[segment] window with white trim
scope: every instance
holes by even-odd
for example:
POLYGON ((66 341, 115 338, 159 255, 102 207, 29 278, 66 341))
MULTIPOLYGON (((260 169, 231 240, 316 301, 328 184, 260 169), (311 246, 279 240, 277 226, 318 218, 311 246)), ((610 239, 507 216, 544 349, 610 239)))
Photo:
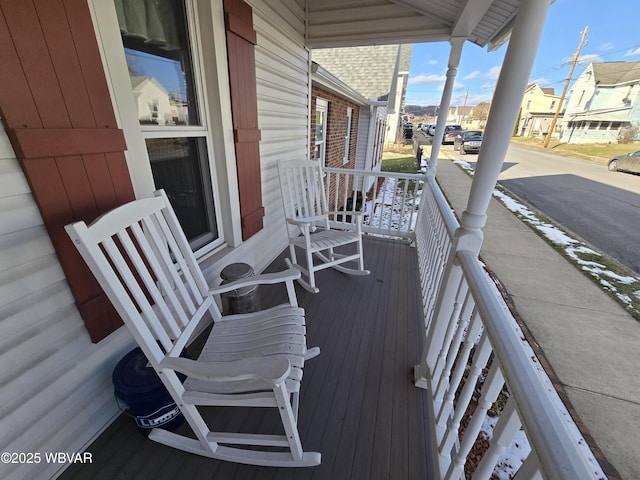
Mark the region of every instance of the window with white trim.
MULTIPOLYGON (((138 194, 149 195, 152 189, 165 189, 189 242, 198 255, 208 252, 223 243, 220 203, 217 191, 212 128, 208 113, 203 56, 204 43, 201 36, 197 10, 202 3, 198 0, 155 0, 151 2, 115 0, 108 2, 94 0, 93 5, 113 93, 127 141, 135 188, 138 194)), ((207 42, 212 44, 212 32, 207 32, 207 42)))
POLYGON ((353 108, 349 107, 348 106, 347 111, 346 128, 345 141, 343 161, 343 165, 349 163, 349 156, 351 136, 351 127, 353 111, 353 108))
POLYGON ((326 99, 318 98, 316 99, 315 126, 315 150, 314 159, 319 161, 321 165, 325 166, 326 154, 325 156, 326 146, 328 105, 328 101, 326 99))

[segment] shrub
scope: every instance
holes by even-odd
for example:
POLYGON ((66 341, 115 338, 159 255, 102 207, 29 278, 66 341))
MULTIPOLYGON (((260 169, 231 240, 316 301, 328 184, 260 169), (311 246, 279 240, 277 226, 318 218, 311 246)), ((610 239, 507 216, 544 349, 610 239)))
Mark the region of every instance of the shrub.
POLYGON ((618 135, 618 142, 624 144, 629 144, 633 142, 638 136, 640 132, 640 128, 637 126, 630 126, 626 127, 622 127, 618 135))

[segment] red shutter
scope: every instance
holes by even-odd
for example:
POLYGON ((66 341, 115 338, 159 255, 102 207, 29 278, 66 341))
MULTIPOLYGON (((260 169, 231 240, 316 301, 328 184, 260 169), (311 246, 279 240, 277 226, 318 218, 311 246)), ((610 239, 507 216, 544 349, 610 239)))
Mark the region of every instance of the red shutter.
POLYGON ((22 166, 70 286, 93 341, 97 342, 120 326, 121 321, 67 236, 63 225, 81 219, 90 221, 103 212, 135 198, 124 154, 126 147, 122 132, 117 126, 89 11, 86 0, 40 0, 28 1, 0 0, 0 109, 6 130, 22 166))
POLYGON ((261 138, 258 124, 255 59, 254 46, 256 42, 256 33, 253 28, 251 7, 241 0, 224 0, 225 21, 233 122, 242 223, 243 239, 247 239, 263 228, 264 209, 262 203, 260 161, 259 142, 261 138))

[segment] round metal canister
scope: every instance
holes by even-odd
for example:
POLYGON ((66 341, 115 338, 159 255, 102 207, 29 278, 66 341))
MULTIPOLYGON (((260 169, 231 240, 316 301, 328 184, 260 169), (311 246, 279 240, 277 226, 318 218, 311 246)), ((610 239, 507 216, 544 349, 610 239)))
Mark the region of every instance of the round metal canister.
MULTIPOLYGON (((223 314, 246 313, 254 312, 260 310, 259 290, 258 285, 253 285, 226 292, 221 295, 223 314)), ((225 284, 248 277, 255 276, 254 270, 250 265, 243 263, 234 263, 227 266, 222 270, 220 275, 223 280, 221 284, 225 284)))

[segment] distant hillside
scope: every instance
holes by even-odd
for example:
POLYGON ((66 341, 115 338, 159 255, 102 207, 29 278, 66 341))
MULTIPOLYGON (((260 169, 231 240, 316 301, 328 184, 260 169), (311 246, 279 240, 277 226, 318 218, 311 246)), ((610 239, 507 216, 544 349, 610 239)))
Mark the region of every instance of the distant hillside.
POLYGON ((424 106, 410 105, 406 105, 404 109, 406 113, 415 115, 416 116, 435 116, 436 112, 437 106, 424 106))

